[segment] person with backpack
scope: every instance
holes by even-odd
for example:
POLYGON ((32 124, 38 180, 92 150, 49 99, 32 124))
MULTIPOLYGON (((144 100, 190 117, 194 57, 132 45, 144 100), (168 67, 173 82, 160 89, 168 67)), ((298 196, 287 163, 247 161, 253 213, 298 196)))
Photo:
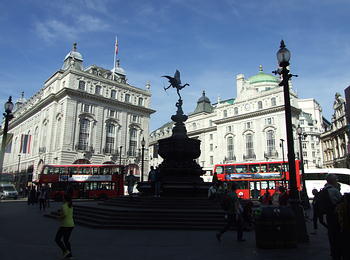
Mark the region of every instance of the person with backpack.
POLYGON ((243 209, 241 205, 238 197, 236 193, 236 188, 237 190, 236 184, 232 183, 230 190, 227 194, 223 196, 222 206, 223 208, 227 213, 227 222, 223 229, 219 231, 216 235, 217 240, 221 243, 221 238, 223 234, 227 231, 235 224, 236 224, 237 230, 237 241, 240 242, 246 241, 243 238, 243 209))
POLYGON ((312 193, 314 196, 312 203, 313 215, 313 225, 314 231, 310 234, 316 235, 317 233, 318 225, 318 221, 325 227, 327 228, 327 226, 325 222, 324 221, 323 215, 321 215, 319 214, 318 203, 319 193, 317 189, 313 189, 312 192, 312 193))
POLYGON ((326 178, 327 182, 324 187, 319 193, 317 200, 318 215, 326 215, 326 219, 328 228, 328 235, 331 253, 332 259, 335 260, 341 260, 341 247, 340 226, 338 220, 337 214, 335 209, 337 205, 341 200, 341 194, 339 190, 336 175, 328 174, 326 178))
POLYGON ((350 236, 350 193, 345 193, 342 198, 339 204, 337 205, 336 210, 340 227, 341 245, 341 250, 343 258, 343 260, 349 260, 350 258, 350 252, 348 243, 348 239, 350 236))
POLYGON ((128 193, 130 197, 132 196, 134 187, 137 182, 137 176, 136 178, 133 174, 133 172, 134 171, 130 170, 129 175, 126 176, 125 179, 127 186, 128 193))

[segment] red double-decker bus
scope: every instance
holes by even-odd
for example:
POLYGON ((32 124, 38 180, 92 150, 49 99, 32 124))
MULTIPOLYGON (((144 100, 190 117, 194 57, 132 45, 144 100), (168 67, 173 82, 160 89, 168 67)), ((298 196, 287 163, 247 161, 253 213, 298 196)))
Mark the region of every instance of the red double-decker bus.
POLYGON ((92 165, 94 164, 74 164, 72 165, 44 165, 39 176, 39 185, 46 185, 50 187, 50 198, 57 200, 62 199, 63 192, 70 192, 73 198, 98 198, 103 199, 121 196, 124 194, 124 188, 123 175, 121 172, 120 166, 112 164, 92 165))
MULTIPOLYGON (((280 186, 288 187, 289 179, 288 162, 276 161, 274 162, 241 163, 233 164, 218 164, 214 166, 214 170, 217 174, 219 181, 234 181, 237 186, 237 194, 242 198, 247 199, 251 198, 256 199, 265 193, 267 188, 272 195, 276 189, 280 186)), ((297 183, 298 190, 301 190, 301 175, 299 165, 301 161, 297 160, 295 162, 296 167, 297 183)))

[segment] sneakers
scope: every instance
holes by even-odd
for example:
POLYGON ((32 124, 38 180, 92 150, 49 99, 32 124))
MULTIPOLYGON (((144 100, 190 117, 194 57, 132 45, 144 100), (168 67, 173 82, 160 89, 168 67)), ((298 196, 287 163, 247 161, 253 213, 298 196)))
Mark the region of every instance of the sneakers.
POLYGON ((217 242, 221 242, 221 234, 220 233, 216 233, 216 239, 219 241, 217 242))
POLYGON ((72 256, 70 252, 71 251, 66 250, 68 251, 63 252, 63 258, 70 258, 68 257, 72 256))

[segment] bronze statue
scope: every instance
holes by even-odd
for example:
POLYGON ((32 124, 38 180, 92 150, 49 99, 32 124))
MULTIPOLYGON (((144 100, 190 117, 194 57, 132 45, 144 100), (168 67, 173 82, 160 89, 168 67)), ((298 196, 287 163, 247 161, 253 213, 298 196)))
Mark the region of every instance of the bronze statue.
POLYGON ((173 77, 167 76, 161 76, 168 79, 170 84, 166 89, 164 86, 164 89, 165 91, 171 87, 176 88, 177 90, 177 94, 179 95, 179 99, 181 100, 181 96, 179 90, 183 89, 185 87, 190 85, 186 83, 187 84, 181 85, 180 74, 180 73, 177 69, 173 77))

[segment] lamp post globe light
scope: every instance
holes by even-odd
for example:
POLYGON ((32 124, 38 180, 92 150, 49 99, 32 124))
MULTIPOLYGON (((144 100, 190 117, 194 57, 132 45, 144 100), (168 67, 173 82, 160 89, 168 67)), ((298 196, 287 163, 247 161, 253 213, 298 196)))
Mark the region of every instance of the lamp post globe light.
POLYGON ((0 174, 2 173, 5 150, 7 142, 7 138, 8 126, 10 120, 13 119, 12 111, 14 107, 13 103, 12 102, 12 97, 10 96, 8 100, 4 105, 5 114, 4 112, 3 115, 5 119, 4 126, 2 134, 2 141, 0 153, 0 174))
POLYGON ((142 158, 141 169, 141 182, 143 182, 144 172, 144 155, 145 145, 146 143, 144 137, 143 138, 141 142, 142 150, 141 149, 142 154, 142 158))
POLYGON ((289 79, 293 76, 288 69, 290 59, 291 55, 289 50, 287 49, 283 40, 282 39, 277 55, 278 64, 280 68, 276 72, 282 76, 282 80, 279 85, 283 86, 285 106, 285 119, 286 123, 287 143, 287 148, 288 154, 287 154, 289 169, 289 193, 290 197, 289 202, 291 207, 295 214, 296 219, 297 231, 297 236, 298 242, 309 242, 306 226, 304 212, 301 206, 299 193, 297 187, 297 179, 295 163, 294 140, 293 136, 292 119, 291 106, 290 102, 289 79))

